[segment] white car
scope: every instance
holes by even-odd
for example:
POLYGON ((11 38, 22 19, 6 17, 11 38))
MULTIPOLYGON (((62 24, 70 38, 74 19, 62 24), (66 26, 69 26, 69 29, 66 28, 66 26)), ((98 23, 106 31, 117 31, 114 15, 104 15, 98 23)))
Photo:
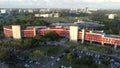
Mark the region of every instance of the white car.
POLYGON ((27 64, 25 64, 25 67, 31 67, 27 64))
POLYGON ((39 62, 35 62, 35 64, 40 65, 40 63, 39 62))
POLYGON ((53 66, 55 63, 50 64, 53 66))
POLYGON ((51 59, 54 59, 53 55, 52 57, 51 55, 51 59))
POLYGON ((29 61, 29 63, 32 63, 34 61, 29 61))
POLYGON ((68 68, 73 68, 71 66, 68 68))
POLYGON ((58 57, 56 61, 59 61, 61 59, 59 58, 58 57))

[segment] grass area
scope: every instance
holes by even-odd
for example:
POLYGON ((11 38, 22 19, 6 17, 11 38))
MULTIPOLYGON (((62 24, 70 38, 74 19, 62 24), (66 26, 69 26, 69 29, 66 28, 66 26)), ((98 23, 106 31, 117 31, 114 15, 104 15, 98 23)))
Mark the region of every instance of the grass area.
MULTIPOLYGON (((78 21, 73 17, 61 17, 57 18, 51 17, 47 17, 49 18, 39 18, 37 19, 48 21, 46 22, 53 23, 57 23, 61 21, 71 23, 78 21)), ((26 14, 28 15, 22 14, 18 14, 20 15, 12 16, 11 18, 11 16, 6 19, 9 20, 13 20, 13 21, 17 19, 22 20, 30 20, 32 16, 34 19, 34 13, 33 15, 31 14, 26 14)))
POLYGON ((26 68, 13 63, 10 63, 8 64, 9 68, 26 68))
POLYGON ((57 46, 53 45, 55 46, 41 46, 34 48, 28 50, 22 51, 21 55, 24 55, 29 56, 30 59, 36 60, 40 60, 42 56, 55 56, 64 51, 65 48, 61 46, 57 46))
POLYGON ((91 44, 87 44, 83 46, 85 47, 84 48, 88 49, 89 50, 93 50, 101 53, 110 54, 114 54, 118 53, 114 51, 114 50, 104 46, 102 46, 91 44))
POLYGON ((71 62, 67 60, 65 55, 61 60, 54 65, 54 68, 57 68, 61 66, 62 65, 68 67, 72 66, 72 68, 93 68, 87 65, 77 64, 72 63, 74 62, 69 63, 71 62))
POLYGON ((21 20, 26 20, 30 19, 30 16, 21 15, 17 15, 17 16, 8 17, 8 20, 13 20, 13 21, 18 19, 21 20))
POLYGON ((87 57, 87 58, 84 57, 85 58, 77 59, 77 57, 76 58, 71 58, 72 61, 70 62, 70 60, 67 59, 68 58, 68 55, 64 56, 63 58, 61 58, 62 59, 53 66, 54 68, 59 68, 61 66, 69 67, 72 66, 72 68, 109 68, 109 66, 108 65, 104 65, 104 64, 99 65, 95 63, 95 61, 93 61, 94 60, 87 57), (88 62, 89 60, 90 62, 88 62), (77 63, 76 63, 77 60, 77 63), (80 61, 80 62, 79 61, 80 61), (78 63, 79 62, 79 63, 78 63))
POLYGON ((75 18, 65 17, 54 18, 50 17, 52 18, 41 18, 41 20, 44 20, 51 23, 58 23, 60 21, 69 22, 67 23, 72 23, 77 21, 75 18))
POLYGON ((68 45, 70 45, 70 47, 79 47, 80 49, 84 49, 96 51, 102 53, 111 54, 115 54, 118 53, 114 50, 104 46, 101 46, 93 44, 84 44, 72 42, 67 42, 68 45))

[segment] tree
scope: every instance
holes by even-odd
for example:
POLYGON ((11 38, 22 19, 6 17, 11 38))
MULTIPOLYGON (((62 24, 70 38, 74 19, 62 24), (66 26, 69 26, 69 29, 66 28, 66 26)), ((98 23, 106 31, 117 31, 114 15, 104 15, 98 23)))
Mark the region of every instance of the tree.
POLYGON ((70 49, 68 48, 67 47, 64 51, 66 52, 64 53, 70 53, 70 49))
POLYGON ((67 53, 67 60, 71 62, 69 63, 71 63, 73 56, 71 53, 67 53))
MULTIPOLYGON (((111 34, 115 34, 119 35, 120 23, 119 25, 120 21, 116 18, 112 20, 108 19, 108 16, 106 14, 113 13, 110 11, 102 10, 98 10, 100 11, 94 12, 88 17, 92 20, 95 21, 96 21, 102 22, 102 24, 106 25, 102 27, 101 28, 97 27, 95 29, 99 30, 103 30, 106 32, 104 33, 111 34), (110 13, 108 13, 108 12, 109 12, 110 13)), ((117 14, 119 14, 118 12, 117 14)), ((115 10, 115 12, 116 12, 116 11, 115 10)))
POLYGON ((4 60, 9 59, 11 54, 10 53, 9 49, 4 47, 1 47, 0 50, 0 60, 4 60))
POLYGON ((36 35, 36 36, 32 38, 36 41, 43 41, 44 37, 41 35, 36 35))
POLYGON ((110 59, 107 57, 106 57, 102 59, 102 63, 105 65, 109 65, 110 63, 110 59))
POLYGON ((45 44, 48 40, 49 42, 49 39, 44 37, 45 36, 39 35, 35 35, 37 36, 33 37, 33 41, 32 42, 38 45, 40 45, 40 43, 44 43, 45 44))
POLYGON ((31 47, 33 43, 33 40, 30 38, 25 38, 27 39, 23 39, 23 45, 27 47, 31 47))
POLYGON ((36 58, 36 60, 40 59, 40 58, 43 54, 43 52, 39 50, 35 50, 34 53, 34 58, 36 58))
POLYGON ((59 36, 56 32, 52 31, 49 32, 44 35, 44 37, 49 39, 53 41, 55 41, 59 40, 60 37, 59 36))

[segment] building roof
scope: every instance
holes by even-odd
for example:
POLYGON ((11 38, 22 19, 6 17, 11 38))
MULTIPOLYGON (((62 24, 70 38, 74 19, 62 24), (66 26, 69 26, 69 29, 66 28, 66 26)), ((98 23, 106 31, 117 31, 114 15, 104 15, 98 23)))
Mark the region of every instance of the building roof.
POLYGON ((94 30, 94 31, 91 32, 93 33, 102 34, 106 34, 102 31, 98 31, 94 30))
POLYGON ((92 27, 103 26, 105 25, 97 23, 91 22, 86 22, 82 21, 82 22, 68 23, 54 23, 51 25, 56 26, 81 26, 92 27))
POLYGON ((77 24, 71 23, 54 23, 51 25, 56 26, 70 26, 75 25, 77 24))
POLYGON ((105 37, 114 38, 120 39, 120 36, 114 35, 105 35, 105 37))

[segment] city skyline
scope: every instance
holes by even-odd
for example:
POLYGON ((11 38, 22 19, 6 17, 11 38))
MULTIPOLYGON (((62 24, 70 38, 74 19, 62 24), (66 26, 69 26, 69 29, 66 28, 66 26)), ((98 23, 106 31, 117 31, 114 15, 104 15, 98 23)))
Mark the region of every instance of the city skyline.
POLYGON ((120 9, 120 0, 0 0, 0 8, 82 8, 87 7, 95 9, 120 9))

